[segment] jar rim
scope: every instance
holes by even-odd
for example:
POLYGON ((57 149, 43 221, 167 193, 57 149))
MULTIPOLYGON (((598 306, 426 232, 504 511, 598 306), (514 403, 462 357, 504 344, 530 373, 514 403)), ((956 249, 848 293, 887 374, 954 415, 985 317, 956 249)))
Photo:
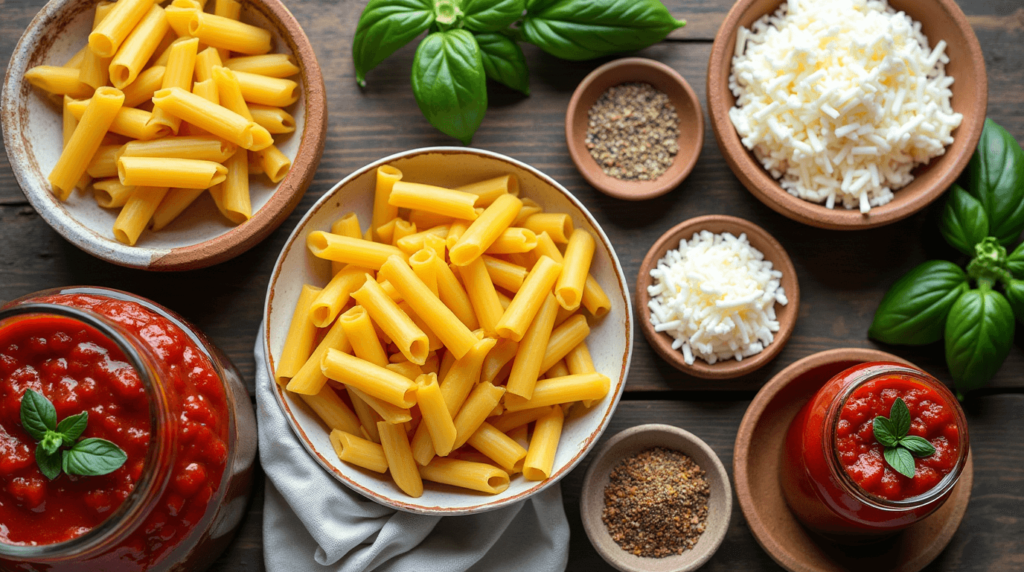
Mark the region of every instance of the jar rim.
MULTIPOLYGON (((157 386, 149 360, 120 332, 117 324, 99 313, 70 306, 41 302, 18 303, 16 299, 13 304, 0 310, 0 323, 21 316, 57 316, 78 321, 96 330, 115 344, 138 374, 148 398, 150 413, 151 437, 143 467, 142 474, 127 497, 116 510, 100 523, 80 536, 61 542, 38 545, 14 544, 0 541, 0 556, 22 560, 43 561, 84 554, 113 542, 119 542, 125 538, 133 526, 149 509, 169 480, 169 471, 164 475, 153 469, 170 448, 167 438, 155 438, 166 433, 163 428, 170 424, 164 413, 166 400, 163 393, 157 386)), ((52 292, 66 293, 65 288, 34 293, 23 299, 37 298, 52 292)))
MULTIPOLYGON (((861 364, 850 369, 863 368, 841 391, 833 400, 826 413, 825 422, 826 438, 822 442, 825 458, 833 479, 849 494, 864 504, 885 511, 900 511, 913 510, 927 505, 945 496, 957 483, 965 466, 969 451, 969 440, 966 417, 955 396, 945 384, 918 368, 892 362, 880 362, 872 364, 861 364), (951 410, 957 426, 960 440, 956 465, 934 486, 924 493, 901 500, 890 500, 871 493, 862 488, 847 472, 842 466, 835 443, 842 409, 855 390, 870 382, 893 373, 908 377, 941 395, 951 410)), ((840 373, 836 377, 846 374, 848 369, 840 373)))

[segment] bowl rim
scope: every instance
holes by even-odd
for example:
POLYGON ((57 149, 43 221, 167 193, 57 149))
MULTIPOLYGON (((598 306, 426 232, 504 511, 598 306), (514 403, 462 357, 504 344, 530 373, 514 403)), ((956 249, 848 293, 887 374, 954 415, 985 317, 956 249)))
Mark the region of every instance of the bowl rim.
POLYGON ((728 223, 738 226, 747 236, 754 248, 758 248, 773 265, 773 269, 782 271, 784 276, 792 276, 792 286, 786 286, 787 308, 792 319, 780 322, 780 329, 771 343, 759 353, 739 361, 732 359, 720 361, 710 365, 699 358, 691 365, 684 362, 682 352, 665 346, 667 334, 656 332, 646 313, 639 322, 647 342, 663 360, 682 372, 705 379, 730 379, 751 373, 767 364, 775 358, 789 341, 799 317, 800 296, 799 277, 788 253, 781 243, 762 227, 748 220, 728 215, 705 215, 688 219, 674 226, 661 235, 650 248, 642 261, 637 275, 636 290, 637 306, 646 310, 650 298, 646 288, 652 281, 648 271, 682 238, 689 239, 692 235, 688 229, 698 232, 710 223, 728 223), (768 249, 758 247, 755 242, 770 246, 768 249))
MULTIPOLYGON (((638 201, 659 197, 678 187, 689 175, 697 163, 702 150, 705 132, 704 115, 700 99, 684 77, 668 65, 653 59, 637 57, 626 57, 610 61, 593 70, 581 81, 572 94, 565 116, 565 126, 566 142, 570 156, 577 170, 592 187, 609 196, 623 200, 638 201), (576 116, 589 111, 579 106, 583 95, 602 75, 620 68, 636 69, 647 68, 667 77, 681 88, 686 98, 697 110, 697 134, 695 138, 699 143, 697 151, 682 162, 683 169, 670 177, 660 177, 652 181, 623 181, 604 174, 598 167, 596 170, 583 166, 595 160, 583 150, 583 143, 577 143, 586 133, 577 133, 574 124, 576 116), (618 186, 643 186, 647 189, 623 191, 618 186)), ((678 155, 674 161, 681 159, 678 155)))
MULTIPOLYGON (((729 525, 731 521, 733 500, 732 484, 726 467, 712 447, 699 437, 683 428, 661 423, 652 423, 627 428, 614 435, 595 452, 583 481, 580 496, 580 513, 586 535, 602 559, 614 567, 625 572, 638 572, 644 568, 616 562, 606 547, 605 543, 595 541, 595 536, 600 534, 603 527, 596 525, 584 515, 601 508, 602 504, 595 499, 601 498, 591 490, 603 477, 597 474, 598 463, 612 452, 614 448, 627 439, 645 433, 666 435, 668 439, 701 450, 711 461, 712 467, 700 467, 708 474, 714 473, 725 491, 723 511, 725 517, 721 525, 713 529, 715 533, 703 554, 682 570, 696 570, 710 560, 720 547, 728 533, 729 525)), ((617 460, 644 449, 625 451, 617 460)), ((653 560, 663 562, 683 555, 675 555, 653 560)), ((706 529, 704 535, 713 531, 706 529)))
POLYGON ((300 65, 302 90, 305 106, 303 130, 292 166, 283 180, 279 182, 265 205, 248 220, 209 240, 172 248, 156 248, 143 245, 128 246, 88 229, 57 200, 45 185, 38 185, 27 169, 33 151, 19 141, 20 125, 26 111, 21 94, 26 83, 23 76, 39 39, 67 13, 82 4, 93 4, 93 0, 49 0, 32 19, 19 40, 9 60, 0 97, 0 125, 3 131, 5 147, 12 170, 26 199, 45 222, 71 244, 99 259, 121 266, 145 270, 172 271, 203 268, 231 259, 259 243, 284 222, 298 204, 313 179, 324 148, 327 130, 327 98, 321 70, 310 42, 296 19, 280 0, 254 0, 249 3, 251 9, 276 22, 282 40, 300 65))
MULTIPOLYGON (((951 20, 965 39, 965 56, 977 77, 970 86, 975 96, 975 106, 964 114, 964 120, 957 129, 956 137, 968 142, 953 161, 947 164, 933 186, 904 203, 872 207, 870 216, 865 216, 855 209, 827 209, 823 205, 804 200, 786 192, 743 145, 729 117, 732 95, 727 86, 722 87, 715 79, 722 68, 731 68, 736 32, 742 17, 758 0, 737 0, 728 13, 715 36, 708 64, 706 80, 706 95, 711 124, 719 149, 733 173, 750 193, 767 206, 790 219, 815 227, 833 230, 859 230, 879 227, 896 222, 919 212, 943 194, 956 180, 967 165, 980 138, 986 117, 988 94, 987 73, 981 46, 967 18, 954 0, 930 0, 951 20)), ((948 157, 954 140, 943 155, 933 158, 927 165, 936 165, 948 157)))
POLYGON ((432 146, 403 151, 381 158, 353 171, 321 196, 296 225, 286 241, 275 263, 268 285, 263 308, 263 319, 261 335, 264 353, 262 366, 269 372, 274 371, 270 349, 270 317, 277 282, 281 275, 283 263, 308 223, 320 210, 329 204, 339 190, 350 182, 382 165, 401 159, 427 154, 472 154, 503 162, 528 171, 560 193, 574 205, 593 228, 609 252, 613 270, 617 277, 625 311, 625 354, 617 381, 613 381, 613 395, 597 429, 592 432, 572 460, 545 480, 514 496, 490 501, 484 496, 479 504, 462 508, 428 507, 417 503, 397 500, 375 492, 356 483, 329 463, 312 445, 308 437, 299 425, 284 395, 284 389, 269 377, 267 383, 273 384, 275 399, 286 415, 289 425, 307 452, 326 471, 338 481, 364 497, 394 509, 417 514, 449 516, 475 514, 495 510, 525 499, 550 487, 571 472, 592 449, 607 428, 620 400, 625 387, 633 353, 633 318, 629 290, 620 262, 611 242, 593 216, 579 200, 554 179, 532 166, 496 152, 481 149, 450 146, 432 146))

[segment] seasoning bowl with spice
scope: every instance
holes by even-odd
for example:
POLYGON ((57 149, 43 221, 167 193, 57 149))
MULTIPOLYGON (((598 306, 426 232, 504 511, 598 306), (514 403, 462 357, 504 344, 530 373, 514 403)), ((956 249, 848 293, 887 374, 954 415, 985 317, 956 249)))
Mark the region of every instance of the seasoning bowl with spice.
POLYGON ((707 562, 720 546, 728 528, 732 505, 732 492, 727 472, 718 457, 708 445, 688 431, 668 425, 648 424, 627 429, 614 436, 595 454, 585 477, 581 497, 581 516, 588 538, 604 560, 622 572, 683 572, 695 570, 707 562))
POLYGON ((704 119, 699 99, 684 78, 666 64, 643 58, 623 58, 608 63, 594 70, 578 86, 571 99, 566 116, 566 138, 571 157, 578 170, 591 185, 607 195, 626 200, 643 200, 657 197, 674 189, 689 175, 698 159, 704 139, 704 119))

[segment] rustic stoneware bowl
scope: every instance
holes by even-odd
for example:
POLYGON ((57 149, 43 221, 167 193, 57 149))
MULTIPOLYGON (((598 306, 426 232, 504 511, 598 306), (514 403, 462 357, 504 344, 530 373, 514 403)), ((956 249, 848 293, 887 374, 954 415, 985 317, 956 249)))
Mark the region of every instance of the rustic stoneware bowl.
POLYGON ((300 68, 300 99, 287 110, 297 119, 295 133, 275 137, 279 149, 292 160, 292 169, 277 186, 261 175, 250 180, 253 216, 245 223, 234 227, 221 217, 208 193, 203 195, 170 225, 158 232, 145 231, 134 248, 116 241, 111 230, 118 211, 99 208, 90 193, 77 191, 63 204, 54 197, 46 178, 60 156, 62 145, 61 107, 52 103, 46 94, 22 79, 26 71, 36 65, 61 65, 86 43, 96 2, 92 0, 50 0, 32 20, 19 42, 8 65, 0 105, 5 146, 11 167, 30 203, 55 230, 73 244, 99 258, 118 265, 151 270, 182 270, 206 267, 234 257, 258 243, 283 222, 298 203, 311 182, 322 153, 327 123, 326 95, 319 66, 310 43, 294 17, 279 0, 248 0, 243 3, 241 20, 272 31, 274 51, 293 53, 300 68))
POLYGON ((729 112, 736 100, 727 85, 739 26, 748 27, 763 15, 776 11, 783 0, 737 0, 716 34, 710 58, 707 79, 707 98, 712 127, 722 153, 735 175, 754 196, 780 214, 803 223, 826 229, 849 230, 872 228, 895 222, 918 212, 941 195, 955 180, 967 165, 981 135, 987 107, 987 79, 983 55, 977 39, 967 19, 954 0, 890 0, 890 4, 895 10, 904 12, 920 23, 932 47, 941 39, 947 42, 945 53, 951 58, 945 69, 955 81, 952 87, 952 108, 963 115, 962 125, 953 132, 954 141, 946 150, 945 154, 914 170, 915 180, 895 193, 894 199, 886 205, 872 208, 867 215, 839 206, 833 209, 795 197, 786 192, 743 145, 729 117, 729 112))
POLYGON ((869 361, 890 361, 913 365, 897 356, 873 349, 857 348, 842 348, 820 352, 797 361, 780 372, 761 389, 748 408, 740 425, 735 443, 733 464, 737 501, 756 540, 779 565, 792 572, 843 572, 851 570, 881 570, 903 572, 916 572, 924 568, 947 546, 963 518, 970 496, 973 479, 973 460, 970 456, 958 482, 946 503, 933 514, 889 540, 873 545, 844 549, 832 542, 823 540, 803 527, 789 509, 783 497, 779 477, 782 447, 790 424, 804 404, 833 376, 852 366, 869 361))
POLYGON ((661 236, 650 249, 642 262, 636 283, 637 319, 646 338, 654 350, 671 365, 687 374, 706 379, 729 379, 751 373, 769 362, 782 350, 791 335, 799 313, 800 293, 796 271, 783 246, 762 228, 744 219, 723 215, 708 215, 687 220, 674 227, 661 236), (765 255, 766 260, 772 262, 773 268, 783 273, 781 283, 789 304, 782 306, 776 304, 775 309, 780 328, 772 342, 762 352, 739 361, 732 359, 717 362, 711 366, 698 357, 692 365, 685 363, 682 351, 671 348, 673 338, 666 333, 656 332, 650 320, 648 287, 654 282, 650 272, 669 250, 676 249, 681 240, 690 240, 695 234, 705 230, 717 234, 728 232, 738 237, 741 233, 745 233, 751 245, 765 255))
POLYGON ((613 436, 595 455, 585 477, 581 494, 581 516, 587 536, 602 558, 621 572, 687 572, 698 569, 708 561, 721 545, 728 529, 732 507, 732 491, 726 470, 716 454, 706 443, 688 431, 668 425, 648 424, 627 429, 613 436), (604 491, 609 482, 610 472, 624 458, 653 447, 662 447, 676 450, 690 457, 704 470, 710 491, 706 528, 694 548, 681 554, 663 558, 649 558, 637 556, 623 550, 612 538, 602 520, 604 504, 604 491))
POLYGON ((425 492, 421 498, 409 498, 394 485, 391 478, 340 462, 318 417, 300 400, 275 385, 277 398, 295 432, 309 453, 340 482, 372 500, 408 512, 444 515, 470 514, 493 510, 524 499, 552 485, 572 470, 594 445, 607 426, 625 385, 632 349, 632 320, 626 279, 610 241, 584 206, 557 182, 532 167, 494 152, 456 147, 437 147, 413 150, 386 157, 353 172, 324 195, 303 218, 289 238, 274 267, 265 304, 263 340, 266 348, 266 365, 272 372, 281 352, 302 284, 325 285, 330 277, 330 262, 313 257, 306 247, 306 237, 313 231, 328 230, 336 219, 346 212, 355 212, 364 226, 370 220, 377 167, 388 164, 402 170, 405 180, 445 186, 456 186, 508 173, 517 175, 521 196, 535 200, 548 211, 571 214, 574 226, 593 232, 597 245, 591 272, 613 301, 610 312, 599 320, 592 320, 588 344, 597 370, 609 376, 612 382, 609 395, 589 409, 577 408, 567 417, 550 479, 540 482, 526 481, 518 475, 505 492, 493 496, 425 481, 425 492))
POLYGON ((665 194, 675 188, 689 175, 697 161, 702 147, 704 135, 704 117, 699 100, 691 87, 681 75, 665 64, 645 58, 621 58, 598 67, 579 84, 570 101, 566 116, 566 138, 571 158, 579 171, 592 186, 610 196, 626 200, 645 200, 665 194), (606 175, 592 156, 586 146, 589 110, 601 95, 610 87, 631 82, 649 83, 669 96, 679 118, 679 152, 666 172, 653 181, 625 181, 606 175))

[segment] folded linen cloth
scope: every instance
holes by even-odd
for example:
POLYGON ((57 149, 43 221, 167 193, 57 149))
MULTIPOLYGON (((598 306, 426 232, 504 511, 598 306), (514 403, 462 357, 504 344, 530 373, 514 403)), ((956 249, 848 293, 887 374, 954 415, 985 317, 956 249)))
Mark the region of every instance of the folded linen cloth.
POLYGON ((333 478, 314 461, 295 436, 275 398, 272 378, 264 366, 263 336, 258 336, 255 348, 257 410, 260 458, 266 478, 263 531, 265 565, 268 572, 317 571, 348 572, 498 572, 518 570, 553 572, 565 570, 568 560, 569 529, 559 485, 552 486, 528 499, 501 509, 474 515, 444 517, 412 514, 391 509, 361 496, 333 478))

